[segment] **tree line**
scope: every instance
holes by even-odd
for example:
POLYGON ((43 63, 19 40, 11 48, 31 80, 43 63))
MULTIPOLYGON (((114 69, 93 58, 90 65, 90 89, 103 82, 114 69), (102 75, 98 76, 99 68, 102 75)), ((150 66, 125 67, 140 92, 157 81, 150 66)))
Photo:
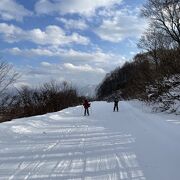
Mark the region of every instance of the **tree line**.
POLYGON ((97 90, 97 98, 102 99, 113 94, 121 93, 122 98, 128 99, 135 98, 148 102, 157 102, 161 104, 162 110, 166 110, 170 108, 176 101, 180 101, 180 0, 148 0, 144 5, 141 11, 141 16, 148 18, 149 22, 150 22, 149 27, 144 33, 140 39, 138 43, 138 47, 142 49, 143 52, 136 54, 131 62, 126 62, 122 67, 118 67, 114 70, 108 74, 106 76, 99 86, 97 90))
POLYGON ((9 64, 1 60, 0 65, 0 122, 11 120, 15 118, 27 117, 30 116, 44 114, 49 112, 53 112, 61 110, 65 108, 81 104, 84 98, 84 97, 78 95, 76 89, 66 82, 58 83, 56 81, 52 81, 47 83, 42 84, 39 88, 31 88, 27 86, 22 86, 24 87, 18 88, 12 87, 13 83, 19 78, 19 74, 13 70, 13 67, 9 64))

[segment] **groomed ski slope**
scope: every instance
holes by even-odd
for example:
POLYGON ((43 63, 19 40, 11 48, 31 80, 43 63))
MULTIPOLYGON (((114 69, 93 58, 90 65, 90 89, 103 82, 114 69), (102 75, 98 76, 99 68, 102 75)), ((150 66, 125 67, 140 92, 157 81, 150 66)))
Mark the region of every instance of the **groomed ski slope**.
POLYGON ((176 116, 159 113, 150 113, 147 108, 143 108, 140 103, 131 101, 127 102, 124 101, 119 104, 120 108, 120 112, 112 112, 113 104, 104 102, 96 102, 92 103, 92 111, 89 117, 82 116, 82 107, 69 108, 57 113, 51 113, 41 116, 20 119, 0 124, 0 180, 23 180, 27 179, 50 180, 56 179, 59 180, 69 179, 82 180, 172 180, 180 180, 180 117, 176 116))

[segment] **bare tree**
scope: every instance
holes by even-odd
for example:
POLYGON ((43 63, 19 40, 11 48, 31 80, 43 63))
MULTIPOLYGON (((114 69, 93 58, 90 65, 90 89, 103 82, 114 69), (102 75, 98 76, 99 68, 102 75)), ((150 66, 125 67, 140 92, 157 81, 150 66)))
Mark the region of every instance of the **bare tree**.
POLYGON ((156 70, 158 66, 158 61, 157 52, 159 48, 158 46, 159 42, 158 41, 158 37, 157 39, 158 35, 157 32, 155 28, 151 29, 153 28, 151 28, 147 30, 141 37, 138 44, 138 47, 144 49, 148 52, 150 52, 150 53, 153 58, 153 60, 156 66, 156 70))
POLYGON ((138 45, 138 47, 147 51, 152 58, 152 61, 154 61, 156 67, 156 71, 158 69, 159 61, 159 54, 164 50, 172 49, 173 47, 173 43, 172 38, 171 38, 165 34, 160 30, 155 27, 156 26, 151 26, 146 31, 141 37, 137 45, 138 45))
POLYGON ((7 109, 7 108, 14 100, 7 91, 10 86, 16 81, 19 76, 19 74, 13 70, 13 66, 4 61, 0 61, 0 121, 4 118, 4 114, 7 109))
POLYGON ((177 44, 180 49, 180 0, 148 0, 146 4, 144 6, 142 10, 142 15, 146 17, 151 19, 152 23, 156 26, 156 28, 161 30, 162 31, 167 35, 171 37, 177 44))
POLYGON ((13 66, 7 63, 8 62, 1 61, 0 64, 0 96, 2 97, 5 92, 9 86, 13 84, 17 79, 19 76, 19 74, 13 70, 13 66))

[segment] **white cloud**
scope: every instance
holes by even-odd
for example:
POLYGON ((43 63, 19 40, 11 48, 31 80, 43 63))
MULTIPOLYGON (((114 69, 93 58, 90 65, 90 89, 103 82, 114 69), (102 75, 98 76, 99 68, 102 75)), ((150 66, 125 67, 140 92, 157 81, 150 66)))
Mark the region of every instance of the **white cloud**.
POLYGON ((41 61, 41 65, 45 67, 51 67, 51 64, 48 62, 43 61, 42 63, 41 61))
POLYGON ((105 70, 101 68, 95 68, 87 64, 83 65, 79 65, 77 66, 70 63, 65 63, 64 66, 67 70, 74 71, 79 73, 80 72, 87 72, 100 74, 98 73, 102 74, 105 74, 105 70))
POLYGON ((13 25, 9 25, 5 23, 0 23, 0 34, 4 39, 6 41, 10 43, 21 41, 28 41, 41 45, 65 45, 73 43, 86 45, 91 41, 86 37, 82 36, 75 32, 70 35, 66 35, 66 34, 63 29, 58 26, 54 25, 50 25, 46 27, 44 31, 38 28, 26 31, 18 27, 13 25))
POLYGON ((130 52, 131 55, 135 55, 137 53, 133 51, 130 52))
POLYGON ((5 23, 0 23, 0 34, 4 39, 5 40, 10 43, 12 42, 16 42, 16 41, 21 39, 22 37, 23 35, 24 37, 24 33, 22 29, 13 25, 9 25, 5 23))
POLYGON ((25 49, 21 49, 17 47, 15 47, 13 48, 5 49, 4 52, 7 52, 13 55, 17 55, 29 57, 43 56, 48 57, 59 57, 65 61, 71 61, 94 62, 100 63, 112 62, 110 63, 114 64, 114 62, 119 62, 119 60, 123 60, 124 62, 124 58, 115 54, 106 52, 106 53, 104 52, 100 49, 98 49, 94 51, 89 52, 77 51, 73 49, 69 49, 53 48, 39 48, 25 49))
POLYGON ((21 49, 17 47, 15 47, 13 48, 4 50, 4 51, 12 54, 13 55, 19 55, 28 57, 39 56, 44 56, 51 57, 56 55, 53 53, 54 52, 47 49, 39 48, 25 49, 21 49))
POLYGON ((113 11, 111 12, 107 11, 103 11, 102 10, 101 15, 105 16, 101 25, 93 31, 101 38, 101 39, 112 42, 116 43, 121 41, 126 38, 133 37, 137 38, 138 37, 142 34, 147 26, 147 22, 143 19, 138 16, 137 9, 135 11, 126 9, 122 9, 121 11, 113 11))
POLYGON ((96 9, 103 7, 107 8, 113 6, 113 5, 121 3, 122 0, 56 0, 52 1, 48 0, 40 0, 36 3, 35 8, 36 12, 39 14, 45 14, 58 13, 62 14, 73 13, 77 13, 85 15, 92 15, 94 14, 96 9))
POLYGON ((73 59, 75 61, 87 61, 96 62, 100 62, 104 63, 104 62, 113 60, 115 57, 115 55, 110 53, 104 53, 103 51, 99 50, 91 52, 88 52, 76 51, 72 49, 68 50, 65 50, 63 54, 62 52, 62 58, 66 60, 67 58, 67 60, 71 60, 73 59))
POLYGON ((20 68, 18 72, 22 72, 23 75, 21 79, 22 82, 26 82, 30 84, 37 85, 49 81, 53 79, 60 81, 65 80, 73 83, 79 86, 83 86, 89 84, 98 84, 104 77, 106 73, 112 70, 116 67, 121 65, 127 60, 123 56, 117 55, 112 53, 104 52, 100 49, 92 52, 86 52, 76 51, 72 49, 68 50, 64 49, 53 50, 49 49, 30 49, 22 50, 16 47, 16 48, 5 50, 9 53, 13 53, 16 55, 30 56, 35 55, 33 56, 37 57, 37 51, 40 60, 41 58, 40 54, 49 54, 42 57, 42 59, 48 59, 45 61, 43 60, 40 64, 40 66, 23 68, 20 68), (51 57, 53 56, 57 56, 56 60, 59 60, 59 63, 51 63, 51 60, 47 57, 51 57))
POLYGON ((32 14, 32 12, 26 9, 21 5, 19 4, 14 0, 0 0, 0 18, 4 20, 13 20, 22 21, 25 16, 31 16, 32 14))
POLYGON ((31 84, 27 82, 26 82, 22 79, 20 80, 19 80, 12 85, 17 88, 26 87, 31 87, 31 84))
POLYGON ((103 78, 106 72, 103 68, 100 68, 96 66, 88 64, 83 64, 77 65, 70 63, 52 63, 45 61, 41 61, 40 66, 34 67, 28 66, 18 67, 18 72, 22 73, 20 78, 17 82, 17 86, 21 85, 26 84, 30 86, 38 86, 46 82, 48 82, 52 80, 57 80, 55 81, 61 82, 65 80, 79 87, 81 87, 88 84, 98 84, 103 78))
POLYGON ((88 28, 88 26, 84 20, 79 20, 69 19, 61 18, 57 18, 57 20, 63 23, 64 23, 66 29, 78 29, 83 30, 88 28))

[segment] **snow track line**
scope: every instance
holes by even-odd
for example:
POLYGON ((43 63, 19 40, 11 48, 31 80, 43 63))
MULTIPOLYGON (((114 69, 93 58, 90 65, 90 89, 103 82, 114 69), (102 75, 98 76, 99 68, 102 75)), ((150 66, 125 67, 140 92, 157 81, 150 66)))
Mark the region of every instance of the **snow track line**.
POLYGON ((82 138, 82 142, 83 156, 83 167, 82 180, 85 180, 86 175, 85 177, 86 168, 87 164, 86 166, 87 161, 86 150, 85 148, 86 144, 86 143, 85 139, 87 138, 88 128, 88 124, 85 131, 86 133, 85 132, 85 137, 86 138, 82 138))

